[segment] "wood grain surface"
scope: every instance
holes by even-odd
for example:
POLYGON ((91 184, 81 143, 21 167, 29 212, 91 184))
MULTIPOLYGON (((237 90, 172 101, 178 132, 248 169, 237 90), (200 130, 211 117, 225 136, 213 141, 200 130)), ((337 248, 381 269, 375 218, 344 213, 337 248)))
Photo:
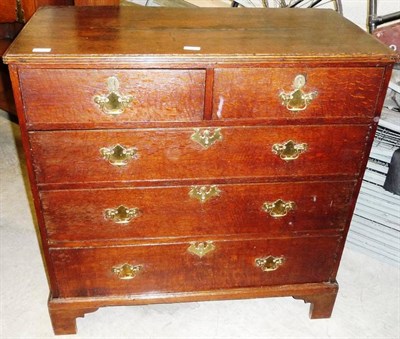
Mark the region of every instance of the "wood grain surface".
POLYGON ((325 318, 331 315, 338 287, 335 280, 348 229, 395 57, 394 53, 338 14, 327 10, 116 8, 46 8, 38 11, 3 57, 10 65, 13 87, 51 291, 49 308, 55 333, 66 334, 76 332, 75 318, 102 306, 269 296, 293 296, 311 303, 311 318, 325 318), (118 93, 133 96, 132 104, 119 116, 106 116, 94 101, 95 95, 108 95, 107 81, 112 76, 119 80, 118 93), (302 112, 289 112, 282 104, 279 94, 294 91, 293 79, 300 74, 305 77, 304 93, 317 92, 316 98, 302 112), (135 148, 137 155, 124 166, 114 166, 101 154, 100 149, 117 145, 135 148), (121 206, 139 208, 139 216, 127 224, 117 224, 105 218, 105 210, 121 206), (307 145, 307 150, 294 160, 282 160, 272 149, 289 141, 307 145), (262 210, 263 202, 294 201, 296 207, 282 218, 273 218, 262 210), (221 194, 203 203, 189 197, 191 185, 218 185, 221 194), (142 265, 139 274, 132 280, 119 279, 112 268, 122 264, 142 265), (213 241, 216 249, 201 258, 188 252, 191 242, 213 241), (268 256, 282 257, 282 265, 273 271, 263 272, 254 259, 268 256), (197 143, 207 133, 211 136, 218 130, 222 137, 208 148, 197 143))
POLYGON ((376 114, 375 109, 379 89, 382 82, 383 68, 344 68, 305 67, 301 68, 293 67, 285 67, 283 68, 252 68, 216 69, 214 79, 214 91, 213 118, 218 120, 229 119, 252 118, 285 119, 289 120, 294 118, 301 119, 314 117, 335 118, 340 119, 344 117, 372 117, 376 114), (307 82, 302 89, 303 93, 317 92, 316 97, 305 110, 294 112, 287 109, 280 98, 280 93, 290 93, 294 91, 293 81, 297 75, 303 75, 307 82))
POLYGON ((5 62, 14 62, 21 61, 31 63, 39 61, 55 64, 73 62, 88 65, 95 60, 99 63, 115 64, 126 61, 140 60, 145 63, 155 59, 172 60, 190 58, 201 60, 209 59, 215 62, 231 59, 243 61, 243 55, 248 59, 256 59, 260 56, 267 59, 280 61, 291 59, 328 61, 334 59, 347 60, 390 60, 394 54, 376 40, 372 39, 361 29, 332 10, 306 9, 195 8, 131 8, 127 7, 115 8, 82 8, 46 8, 39 11, 26 27, 24 33, 16 41, 5 57, 5 62), (32 49, 38 47, 47 47, 52 49, 50 53, 33 53, 32 49), (185 46, 198 46, 200 50, 193 51, 184 49, 185 46), (52 34, 47 34, 49 21, 52 26, 52 34))
POLYGON ((20 78, 28 125, 33 128, 39 123, 77 123, 83 128, 92 123, 105 123, 112 127, 118 123, 126 123, 140 121, 197 121, 202 120, 204 108, 205 76, 205 70, 67 70, 63 69, 55 70, 28 69, 20 73, 20 78), (106 95, 110 93, 106 80, 111 77, 117 77, 119 84, 118 92, 123 96, 131 95, 133 100, 121 115, 107 115, 94 101, 95 96, 106 95))
POLYGON ((189 242, 155 246, 141 246, 50 250, 59 284, 59 297, 79 297, 123 295, 144 292, 182 292, 241 287, 256 287, 270 285, 328 282, 332 279, 331 268, 335 260, 335 252, 339 238, 335 237, 325 238, 303 238, 243 241, 227 241, 215 242, 215 250, 201 258, 188 252, 189 242), (132 280, 121 280, 112 272, 112 268, 125 263, 144 266, 139 274, 132 280), (285 261, 276 271, 264 272, 255 265, 255 258, 270 256, 285 257, 285 261))
POLYGON ((277 178, 287 176, 347 175, 351 178, 360 171, 360 162, 364 156, 365 138, 369 126, 352 125, 324 126, 304 126, 264 127, 234 127, 221 129, 222 139, 207 149, 190 139, 195 129, 129 130, 83 131, 30 132, 30 139, 35 166, 35 170, 38 183, 56 183, 116 181, 158 180, 212 178, 269 177, 277 178), (130 161, 126 166, 114 166, 102 158, 99 150, 103 147, 110 147, 117 144, 137 148, 138 158, 130 161), (274 143, 284 143, 290 140, 308 145, 308 150, 292 161, 285 161, 271 151, 274 143))
POLYGON ((168 237, 244 234, 259 234, 279 236, 292 235, 300 232, 321 231, 329 229, 342 230, 346 224, 349 203, 355 182, 308 182, 236 185, 218 185, 221 194, 203 203, 189 196, 191 186, 120 189, 49 191, 41 192, 43 211, 49 242, 56 243, 81 240, 88 242, 99 239, 113 241, 132 238, 141 239, 160 237, 168 237), (126 224, 119 224, 105 218, 104 211, 110 208, 116 208, 121 205, 129 208, 138 207, 141 214, 126 224), (296 208, 283 217, 273 218, 261 208, 265 202, 273 202, 279 199, 295 202, 296 208))

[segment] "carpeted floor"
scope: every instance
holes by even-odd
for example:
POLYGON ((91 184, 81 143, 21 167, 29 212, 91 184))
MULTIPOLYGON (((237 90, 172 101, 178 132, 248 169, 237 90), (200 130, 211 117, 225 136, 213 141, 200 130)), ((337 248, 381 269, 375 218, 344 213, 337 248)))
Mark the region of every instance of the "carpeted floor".
MULTIPOLYGON (((78 319, 78 335, 69 338, 209 338, 400 338, 400 269, 350 249, 346 248, 338 276, 340 288, 332 318, 328 320, 308 320, 309 305, 291 298, 280 298, 160 305, 104 308, 78 319)), ((0 338, 54 338, 47 310, 48 289, 35 230, 32 207, 21 149, 18 125, 9 121, 7 113, 0 111, 0 204, 1 248, 0 315, 1 321, 0 338)))

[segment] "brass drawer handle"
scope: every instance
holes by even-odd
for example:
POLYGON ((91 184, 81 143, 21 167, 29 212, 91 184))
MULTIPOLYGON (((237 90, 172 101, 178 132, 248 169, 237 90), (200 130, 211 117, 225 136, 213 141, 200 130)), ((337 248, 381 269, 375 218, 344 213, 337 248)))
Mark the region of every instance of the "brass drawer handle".
POLYGON ((191 140, 192 140, 199 144, 204 148, 207 149, 217 142, 222 140, 222 136, 220 128, 215 129, 213 133, 210 129, 206 129, 202 131, 200 129, 196 128, 194 129, 195 133, 191 135, 191 140))
POLYGON ((283 217, 287 215, 289 211, 293 210, 297 207, 296 206, 295 202, 291 201, 286 202, 281 199, 279 199, 273 202, 265 202, 262 207, 262 208, 265 212, 270 214, 270 216, 274 218, 278 218, 283 217))
POLYGON ((122 114, 128 105, 134 98, 130 95, 123 95, 118 91, 119 87, 119 81, 117 77, 113 76, 107 79, 107 85, 109 93, 105 95, 96 95, 93 99, 95 103, 99 105, 103 113, 110 115, 117 115, 122 114))
POLYGON ((140 208, 135 207, 131 208, 128 208, 122 205, 118 206, 120 207, 106 209, 104 212, 104 217, 108 220, 112 221, 119 224, 125 224, 129 223, 132 219, 139 217, 141 213, 139 209, 140 208))
POLYGON ((286 142, 281 144, 282 143, 277 143, 272 146, 272 152, 275 154, 279 155, 279 157, 283 160, 288 161, 297 159, 300 155, 301 154, 307 151, 308 147, 309 146, 305 143, 295 143, 294 141, 290 140, 286 142))
POLYGON ((219 189, 216 185, 212 185, 208 187, 206 186, 192 186, 189 192, 190 197, 198 200, 202 203, 204 203, 210 199, 214 197, 216 197, 220 196, 221 191, 219 189))
POLYGON ((132 147, 126 147, 122 145, 118 144, 110 147, 104 147, 100 149, 100 153, 105 161, 106 160, 111 164, 115 166, 124 166, 128 164, 129 160, 133 160, 138 158, 138 153, 136 148, 132 147))
POLYGON ((277 270, 284 263, 286 259, 282 256, 280 257, 268 256, 266 257, 260 258, 256 258, 255 261, 255 265, 260 268, 264 272, 268 272, 277 270))
POLYGON ((304 93, 302 90, 306 83, 306 78, 303 74, 298 74, 295 78, 293 82, 293 86, 294 90, 292 92, 286 93, 282 91, 279 95, 280 99, 282 100, 282 104, 289 110, 293 112, 301 111, 306 109, 309 103, 311 103, 316 96, 317 96, 318 92, 314 91, 309 93, 304 93))
POLYGON ((121 265, 112 267, 112 273, 114 273, 119 279, 124 280, 129 280, 135 278, 139 273, 142 270, 143 266, 141 265, 136 265, 134 266, 127 263, 121 265))
POLYGON ((207 241, 205 242, 190 242, 190 245, 187 250, 190 253, 196 255, 201 258, 207 254, 215 250, 216 247, 212 241, 207 241))

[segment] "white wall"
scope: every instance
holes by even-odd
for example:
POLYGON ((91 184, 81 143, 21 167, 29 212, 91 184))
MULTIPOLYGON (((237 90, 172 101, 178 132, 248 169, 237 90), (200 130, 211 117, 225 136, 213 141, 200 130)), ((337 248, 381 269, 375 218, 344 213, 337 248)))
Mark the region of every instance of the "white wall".
MULTIPOLYGON (((366 30, 367 24, 368 0, 342 0, 343 10, 344 16, 362 28, 366 30)), ((400 11, 400 0, 377 0, 378 4, 378 15, 382 15, 398 11, 400 11)))

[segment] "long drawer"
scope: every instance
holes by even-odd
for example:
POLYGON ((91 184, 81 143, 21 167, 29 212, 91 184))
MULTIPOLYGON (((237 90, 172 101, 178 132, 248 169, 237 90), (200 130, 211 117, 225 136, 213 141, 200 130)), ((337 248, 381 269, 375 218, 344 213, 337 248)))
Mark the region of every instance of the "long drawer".
POLYGON ((348 217, 348 208, 355 182, 308 182, 265 184, 195 186, 89 190, 45 191, 40 193, 49 242, 57 242, 83 240, 89 241, 115 239, 143 238, 243 234, 292 235, 301 232, 344 228, 348 217))
POLYGON ((283 119, 363 117, 369 119, 374 116, 376 103, 383 76, 383 68, 296 68, 287 67, 283 68, 242 68, 225 68, 215 69, 213 119, 265 118, 272 119, 283 119))
POLYGON ((271 177, 277 178, 303 176, 344 175, 353 176, 359 173, 365 148, 365 142, 369 127, 362 125, 330 125, 312 126, 255 127, 230 127, 218 129, 159 129, 91 131, 64 131, 30 132, 30 141, 34 162, 34 168, 38 183, 64 183, 155 180, 212 178, 271 177))
POLYGON ((330 281, 339 239, 338 237, 324 238, 308 238, 248 240, 238 241, 193 242, 151 246, 140 246, 96 248, 62 249, 51 250, 50 254, 54 265, 59 291, 58 297, 72 297, 118 295, 152 292, 179 292, 208 290, 239 287, 249 287, 269 285, 326 282, 330 281))
POLYGON ((19 74, 28 128, 40 128, 51 129, 52 124, 66 124, 73 123, 81 128, 92 128, 98 123, 109 126, 135 121, 197 121, 202 120, 204 107, 205 79, 205 70, 109 70, 23 69, 19 74))

